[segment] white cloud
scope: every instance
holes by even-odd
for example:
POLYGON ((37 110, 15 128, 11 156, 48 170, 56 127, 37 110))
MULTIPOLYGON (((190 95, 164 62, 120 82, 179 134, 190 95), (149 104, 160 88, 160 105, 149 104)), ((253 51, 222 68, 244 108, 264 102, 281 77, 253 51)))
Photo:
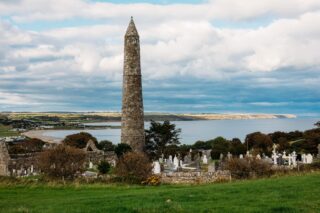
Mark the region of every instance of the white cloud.
MULTIPOLYGON (((318 72, 320 67, 320 28, 315 25, 320 22, 320 0, 290 0, 285 1, 273 0, 258 1, 254 0, 216 0, 194 5, 185 4, 159 5, 142 3, 138 4, 116 4, 75 0, 50 0, 46 1, 34 0, 21 0, 14 3, 0 1, 0 13, 2 17, 0 24, 0 82, 3 87, 9 87, 15 81, 29 88, 49 87, 51 93, 69 88, 82 88, 98 86, 89 84, 95 79, 117 82, 121 81, 123 61, 123 37, 128 21, 128 16, 133 15, 140 34, 141 42, 142 70, 145 80, 197 78, 214 81, 236 81, 244 84, 249 82, 255 86, 272 87, 276 85, 292 86, 296 79, 291 77, 279 79, 271 74, 284 70, 290 75, 298 70, 314 72, 318 72), (24 30, 18 27, 28 23, 31 28, 33 23, 43 22, 48 25, 53 24, 44 20, 68 22, 71 18, 92 20, 87 26, 60 27, 48 30, 24 30), (254 28, 243 28, 240 23, 264 17, 272 17, 273 21, 254 28), (233 23, 239 27, 215 26, 217 19, 233 23), (12 21, 2 21, 6 15, 12 21)), ((307 87, 315 87, 320 80, 311 76, 299 76, 299 81, 307 87)), ((10 99, 5 94, 2 102, 11 103, 25 97, 13 92, 16 99, 10 99)))

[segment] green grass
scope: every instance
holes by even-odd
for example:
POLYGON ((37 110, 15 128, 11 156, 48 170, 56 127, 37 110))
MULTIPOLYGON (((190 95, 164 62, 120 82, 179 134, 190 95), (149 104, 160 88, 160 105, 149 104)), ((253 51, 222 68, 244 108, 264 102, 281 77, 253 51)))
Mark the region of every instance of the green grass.
POLYGON ((236 182, 230 183, 192 186, 170 185, 156 187, 101 185, 103 184, 72 186, 66 186, 32 185, 25 186, 0 184, 0 212, 8 213, 13 212, 93 212, 194 212, 290 212, 320 212, 320 172, 297 176, 288 176, 276 178, 236 182))
POLYGON ((12 127, 11 126, 7 126, 0 124, 0 137, 16 136, 19 135, 17 132, 11 131, 12 127))

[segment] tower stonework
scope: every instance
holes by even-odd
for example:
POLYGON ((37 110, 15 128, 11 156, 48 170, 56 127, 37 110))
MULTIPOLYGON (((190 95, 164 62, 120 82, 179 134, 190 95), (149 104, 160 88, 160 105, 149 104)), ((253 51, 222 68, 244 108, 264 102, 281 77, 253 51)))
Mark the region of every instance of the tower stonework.
POLYGON ((145 141, 144 126, 143 100, 142 93, 141 68, 140 61, 140 47, 139 36, 132 17, 127 30, 124 39, 124 61, 123 78, 122 111, 121 136, 121 143, 125 143, 130 145, 134 151, 138 152, 143 151, 145 141))

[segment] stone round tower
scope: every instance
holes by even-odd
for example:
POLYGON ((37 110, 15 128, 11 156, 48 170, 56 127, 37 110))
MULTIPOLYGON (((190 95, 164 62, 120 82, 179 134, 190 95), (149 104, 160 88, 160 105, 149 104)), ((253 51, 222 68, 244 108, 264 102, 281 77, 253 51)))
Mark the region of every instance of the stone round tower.
POLYGON ((140 47, 139 36, 132 17, 127 30, 124 39, 124 62, 123 79, 122 114, 121 139, 121 143, 125 143, 130 145, 134 151, 143 151, 145 141, 144 128, 144 117, 143 106, 142 87, 141 76, 140 53, 140 47))

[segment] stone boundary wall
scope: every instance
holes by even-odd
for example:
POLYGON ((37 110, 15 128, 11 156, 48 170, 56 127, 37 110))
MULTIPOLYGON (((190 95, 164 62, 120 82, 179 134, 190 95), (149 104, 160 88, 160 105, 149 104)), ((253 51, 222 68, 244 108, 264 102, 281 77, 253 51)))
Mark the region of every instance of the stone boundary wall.
POLYGON ((161 181, 162 183, 175 184, 198 184, 209 183, 225 181, 230 181, 231 179, 231 175, 229 171, 225 170, 226 171, 206 172, 178 172, 162 173, 161 176, 161 181))
POLYGON ((0 176, 8 176, 9 174, 8 169, 8 165, 10 161, 10 156, 8 152, 7 146, 5 142, 0 140, 0 176))

